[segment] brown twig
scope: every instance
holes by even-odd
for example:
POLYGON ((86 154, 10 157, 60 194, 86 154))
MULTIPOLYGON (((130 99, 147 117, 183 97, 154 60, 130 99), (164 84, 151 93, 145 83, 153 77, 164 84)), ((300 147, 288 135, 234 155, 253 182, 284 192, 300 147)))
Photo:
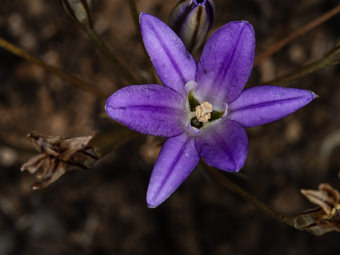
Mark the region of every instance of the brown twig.
POLYGON ((108 59, 115 69, 130 83, 136 84, 137 80, 133 73, 125 66, 109 48, 106 44, 97 33, 95 30, 90 27, 89 27, 84 26, 85 30, 89 37, 94 43, 96 47, 102 55, 108 59))
POLYGON ((128 0, 129 7, 130 11, 133 21, 135 28, 136 33, 139 33, 139 14, 135 0, 128 0))
POLYGON ((0 47, 1 47, 10 52, 30 62, 35 64, 52 73, 58 76, 62 79, 70 84, 75 86, 83 90, 91 93, 95 95, 100 98, 105 99, 107 98, 107 95, 98 89, 83 81, 78 78, 65 73, 61 70, 56 67, 46 63, 43 61, 33 56, 27 52, 20 48, 3 39, 4 38, 0 38, 0 47))
POLYGON ((254 64, 255 65, 259 64, 261 61, 269 57, 276 52, 288 44, 292 41, 304 34, 312 30, 316 27, 320 25, 328 20, 337 14, 340 13, 340 4, 335 7, 321 16, 308 23, 290 35, 270 47, 264 52, 256 56, 254 64))
POLYGON ((320 59, 301 67, 289 73, 282 76, 276 78, 270 81, 267 81, 262 84, 282 85, 285 83, 292 81, 319 70, 325 67, 335 65, 340 63, 340 42, 338 42, 333 49, 320 59))
POLYGON ((211 167, 210 167, 204 163, 202 163, 202 164, 205 169, 215 180, 234 193, 238 195, 255 206, 257 208, 263 212, 276 219, 286 224, 295 228, 294 221, 295 217, 290 217, 292 216, 285 215, 274 210, 270 207, 261 201, 259 200, 253 195, 249 193, 244 189, 219 172, 219 171, 211 167))
POLYGON ((263 84, 266 85, 270 84, 271 85, 282 85, 289 82, 314 72, 323 68, 328 65, 327 64, 327 59, 323 59, 313 62, 298 69, 292 72, 279 77, 269 81, 264 82, 263 84))

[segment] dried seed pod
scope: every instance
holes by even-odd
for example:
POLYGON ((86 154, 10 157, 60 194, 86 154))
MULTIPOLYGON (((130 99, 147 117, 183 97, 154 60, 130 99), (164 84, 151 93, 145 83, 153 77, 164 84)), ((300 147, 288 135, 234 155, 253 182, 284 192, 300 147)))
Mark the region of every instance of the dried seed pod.
POLYGON ((333 209, 337 207, 340 203, 340 196, 339 192, 326 183, 324 183, 319 185, 318 190, 306 190, 302 189, 301 192, 309 201, 319 206, 327 215, 331 214, 333 209))
POLYGON ((68 171, 75 169, 88 169, 92 167, 99 158, 94 148, 88 145, 92 138, 92 136, 65 138, 57 136, 45 136, 34 133, 30 133, 28 136, 37 150, 37 151, 41 153, 33 157, 23 164, 20 171, 26 171, 36 175, 37 181, 33 186, 33 189, 39 189, 44 188, 55 182, 57 180, 68 171))
POLYGON ((310 232, 315 235, 322 235, 328 232, 335 231, 340 232, 340 196, 339 192, 328 184, 320 184, 317 190, 301 190, 301 192, 309 201, 318 206, 318 208, 308 210, 295 217, 295 227, 300 230, 304 230, 310 232))
POLYGON ((184 0, 178 2, 172 11, 170 17, 169 24, 173 29, 179 36, 183 41, 189 51, 194 51, 198 49, 203 43, 206 37, 214 22, 215 8, 213 0, 184 0))

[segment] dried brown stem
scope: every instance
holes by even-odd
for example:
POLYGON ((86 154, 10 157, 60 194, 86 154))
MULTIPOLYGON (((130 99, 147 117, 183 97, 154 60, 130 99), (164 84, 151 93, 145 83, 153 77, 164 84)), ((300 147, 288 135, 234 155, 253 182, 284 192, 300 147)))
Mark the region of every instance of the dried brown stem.
POLYGON ((325 67, 335 65, 340 63, 340 43, 338 42, 332 50, 328 52, 325 56, 318 60, 301 67, 289 73, 274 79, 273 80, 264 82, 263 84, 282 85, 286 83, 297 79, 314 72, 319 70, 325 67))
POLYGON ((138 82, 134 75, 115 55, 97 33, 95 30, 89 27, 84 27, 86 32, 91 40, 92 40, 99 51, 103 56, 107 58, 116 70, 130 83, 134 83, 138 82))
POLYGON ((62 79, 70 84, 75 86, 83 90, 91 93, 95 95, 100 98, 104 99, 108 96, 107 95, 98 89, 83 81, 78 78, 65 73, 61 70, 56 67, 46 63, 43 61, 33 56, 27 52, 20 48, 3 39, 4 38, 0 38, 0 47, 1 47, 10 52, 30 62, 35 64, 52 73, 58 76, 62 79))
POLYGON ((325 22, 337 14, 340 13, 340 4, 335 7, 321 16, 308 23, 290 35, 270 47, 264 52, 256 56, 254 64, 255 65, 259 64, 260 62, 269 57, 294 40, 299 37, 312 30, 318 26, 325 22))

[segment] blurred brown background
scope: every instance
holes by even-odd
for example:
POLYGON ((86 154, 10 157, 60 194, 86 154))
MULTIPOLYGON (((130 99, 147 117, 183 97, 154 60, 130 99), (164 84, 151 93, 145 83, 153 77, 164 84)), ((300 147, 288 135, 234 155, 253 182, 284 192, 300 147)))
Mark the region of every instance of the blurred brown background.
MULTIPOLYGON (((177 254, 227 254, 240 255, 267 254, 285 255, 336 254, 340 251, 339 234, 331 233, 317 238, 306 232, 299 232, 270 218, 210 180, 199 166, 175 194, 157 209, 147 209, 145 196, 152 165, 153 138, 144 137, 135 139, 103 160, 93 170, 70 172, 45 190, 33 191, 29 188, 35 179, 27 173, 19 173, 20 165, 34 153, 26 134, 32 130, 51 135, 80 136, 111 130, 115 124, 104 116, 103 101, 64 82, 55 76, 5 51, 0 48, 0 255, 15 254, 177 254)), ((315 91, 320 97, 308 106, 278 122, 248 130, 250 142, 249 154, 245 167, 240 172, 246 176, 250 188, 255 194, 281 212, 293 214, 312 207, 299 193, 300 188, 315 189, 320 182, 327 182, 340 189, 340 181, 337 177, 340 166, 340 122, 340 68, 326 68, 288 85, 315 91)), ((67 17, 57 1, 31 0, 0 0, 0 36, 69 73, 73 74, 109 93, 125 85, 113 68, 95 49, 82 30, 67 17)), ((257 32, 257 53, 338 4, 337 0, 216 0, 216 28, 231 20, 249 20, 257 32)), ((311 32, 298 39, 253 70, 249 85, 255 85, 283 74, 320 57, 333 47, 340 34, 340 16, 336 16, 311 32)), ((126 1, 108 0, 95 2, 94 10, 95 26, 104 39, 137 76, 146 76, 146 62, 136 35, 126 1)), ((166 20, 176 1, 170 0, 137 0, 139 9, 166 20)))

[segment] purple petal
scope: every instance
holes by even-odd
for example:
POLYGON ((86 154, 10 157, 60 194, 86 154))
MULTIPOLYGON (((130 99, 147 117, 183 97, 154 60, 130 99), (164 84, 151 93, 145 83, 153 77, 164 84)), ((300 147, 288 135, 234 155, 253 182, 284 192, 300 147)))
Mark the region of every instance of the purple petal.
POLYGON ((229 109, 228 118, 232 120, 236 121, 245 127, 251 127, 268 123, 284 117, 292 113, 312 101, 316 96, 313 92, 306 90, 273 86, 257 86, 244 90, 241 94, 233 103, 229 105, 229 109))
POLYGON ((120 89, 107 99, 106 106, 106 111, 110 117, 132 129, 145 134, 168 137, 179 135, 183 132, 183 125, 186 114, 185 113, 185 102, 182 96, 172 89, 159 85, 133 85, 120 89))
POLYGON ((205 161, 209 165, 225 171, 236 171, 240 170, 243 166, 245 162, 247 156, 248 146, 248 140, 247 135, 244 128, 236 122, 222 119, 219 123, 214 124, 214 126, 209 127, 201 133, 203 134, 196 138, 196 145, 200 153, 200 155, 205 161))
POLYGON ((147 193, 147 205, 152 208, 156 207, 168 198, 182 183, 189 175, 198 163, 200 158, 195 146, 194 138, 187 136, 185 133, 179 136, 167 139, 160 153, 152 173, 147 193))
POLYGON ((140 17, 140 22, 142 35, 145 47, 160 79, 164 85, 174 89, 180 93, 184 93, 184 86, 189 80, 194 80, 196 71, 196 61, 188 51, 179 37, 164 23, 154 16, 142 13, 140 17))
POLYGON ((196 80, 199 86, 196 92, 197 96, 202 100, 208 101, 219 108, 223 108, 224 103, 230 103, 237 98, 244 87, 250 75, 254 60, 255 46, 255 37, 253 27, 245 21, 231 22, 225 25, 218 30, 210 37, 203 50, 198 66, 196 80))

